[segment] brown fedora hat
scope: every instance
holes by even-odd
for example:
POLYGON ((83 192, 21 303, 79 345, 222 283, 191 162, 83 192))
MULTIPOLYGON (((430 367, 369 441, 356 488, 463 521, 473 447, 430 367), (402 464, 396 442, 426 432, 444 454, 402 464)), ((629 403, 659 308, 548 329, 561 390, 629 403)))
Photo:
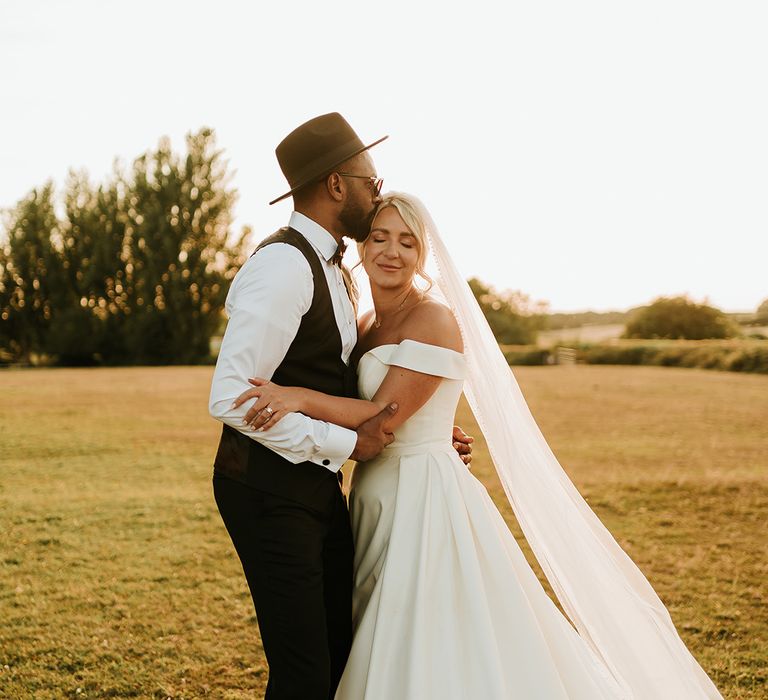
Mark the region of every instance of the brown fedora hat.
POLYGON ((341 163, 385 140, 388 136, 383 137, 368 145, 364 144, 345 119, 338 113, 334 112, 316 117, 299 126, 281 141, 275 151, 279 165, 291 188, 288 192, 268 203, 271 205, 289 196, 302 187, 330 172, 341 163))

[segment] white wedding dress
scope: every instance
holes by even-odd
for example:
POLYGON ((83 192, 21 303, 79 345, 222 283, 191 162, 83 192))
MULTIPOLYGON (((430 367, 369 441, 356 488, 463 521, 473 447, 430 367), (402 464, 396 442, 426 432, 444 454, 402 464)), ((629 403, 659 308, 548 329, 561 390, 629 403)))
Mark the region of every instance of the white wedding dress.
POLYGON ((451 432, 466 370, 464 356, 458 352, 406 339, 399 344, 378 346, 362 356, 358 365, 360 397, 372 399, 391 364, 444 378, 431 399, 396 431, 396 440, 377 458, 357 465, 352 477, 349 505, 355 543, 354 638, 350 656, 335 700, 613 700, 626 697, 604 665, 548 597, 482 484, 474 477, 451 446, 451 432))

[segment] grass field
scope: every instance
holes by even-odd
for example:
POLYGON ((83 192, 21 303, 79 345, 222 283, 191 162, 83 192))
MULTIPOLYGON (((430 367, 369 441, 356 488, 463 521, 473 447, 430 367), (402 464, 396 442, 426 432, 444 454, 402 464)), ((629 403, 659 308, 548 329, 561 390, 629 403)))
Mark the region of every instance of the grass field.
MULTIPOLYGON (((2 371, 0 375, 0 527, 3 534, 0 556, 0 698, 255 698, 264 687, 266 672, 253 612, 242 573, 214 504, 209 477, 219 431, 205 410, 212 367, 2 371)), ((542 429, 572 478, 601 518, 644 571, 669 608, 683 638, 727 699, 754 700, 768 696, 768 616, 766 524, 768 520, 768 377, 708 371, 646 367, 577 366, 516 368, 516 373, 542 429)), ((486 484, 516 532, 510 512, 480 440, 473 470, 486 484)), ((477 429, 464 405, 457 419, 472 433, 477 429)))

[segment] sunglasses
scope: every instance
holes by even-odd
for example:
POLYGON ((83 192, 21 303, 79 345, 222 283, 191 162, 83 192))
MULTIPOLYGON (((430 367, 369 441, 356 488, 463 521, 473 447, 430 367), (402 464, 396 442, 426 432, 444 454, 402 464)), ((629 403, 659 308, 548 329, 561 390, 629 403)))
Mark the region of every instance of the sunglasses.
POLYGON ((364 179, 368 180, 375 195, 379 196, 383 186, 383 179, 373 176, 369 176, 338 172, 340 176, 364 179))

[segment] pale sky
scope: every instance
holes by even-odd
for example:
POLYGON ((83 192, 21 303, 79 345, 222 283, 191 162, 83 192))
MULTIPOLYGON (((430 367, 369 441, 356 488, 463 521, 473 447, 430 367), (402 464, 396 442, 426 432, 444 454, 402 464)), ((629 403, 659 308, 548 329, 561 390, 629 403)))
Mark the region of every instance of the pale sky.
POLYGON ((131 160, 167 134, 179 150, 186 132, 212 126, 236 173, 236 225, 251 224, 259 240, 288 221, 290 199, 269 208, 266 202, 287 190, 274 156, 274 146, 300 122, 324 112, 341 111, 365 141, 391 135, 371 152, 386 188, 413 192, 426 203, 466 277, 474 275, 500 288, 519 289, 559 311, 625 309, 663 295, 686 293, 730 311, 753 311, 768 291, 768 3, 664 0, 555 2, 261 2, 3 0, 0 5, 0 206, 9 206, 49 177, 61 186, 70 167, 87 169, 96 180, 109 173, 114 156, 131 160))

